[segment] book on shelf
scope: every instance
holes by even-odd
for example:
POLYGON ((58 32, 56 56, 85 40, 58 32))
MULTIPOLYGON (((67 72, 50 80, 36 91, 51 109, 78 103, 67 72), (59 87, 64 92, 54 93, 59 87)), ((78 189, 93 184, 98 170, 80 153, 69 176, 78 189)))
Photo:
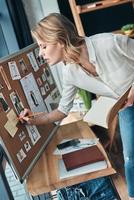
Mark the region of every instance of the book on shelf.
POLYGON ((128 94, 130 90, 130 87, 120 98, 116 99, 108 97, 100 96, 96 101, 91 108, 86 114, 83 119, 86 122, 96 125, 101 126, 105 128, 109 128, 110 126, 110 125, 120 109, 122 108, 127 98, 128 94))
POLYGON ((104 155, 103 154, 100 150, 97 145, 93 145, 93 146, 88 147, 81 149, 80 149, 76 151, 70 152, 62 155, 62 158, 63 160, 67 171, 69 171, 73 169, 74 169, 90 164, 101 161, 104 161, 105 159, 104 155))

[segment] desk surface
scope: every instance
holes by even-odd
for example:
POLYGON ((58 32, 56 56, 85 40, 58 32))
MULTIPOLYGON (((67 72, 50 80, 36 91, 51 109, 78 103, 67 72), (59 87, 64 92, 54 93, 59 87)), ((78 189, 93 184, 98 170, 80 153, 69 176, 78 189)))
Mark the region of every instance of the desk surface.
POLYGON ((76 121, 76 117, 75 115, 68 118, 69 120, 65 119, 64 121, 53 138, 51 142, 50 142, 42 156, 33 169, 27 180, 27 187, 29 192, 33 195, 37 195, 57 189, 67 186, 68 186, 82 182, 92 179, 116 173, 110 162, 104 149, 100 143, 98 143, 98 145, 100 149, 103 153, 106 159, 108 167, 105 169, 94 172, 87 173, 83 175, 80 175, 63 179, 61 180, 59 177, 58 160, 61 159, 61 156, 54 155, 53 153, 55 149, 57 144, 61 142, 63 139, 78 138, 95 138, 95 136, 88 125, 88 124, 82 121, 76 121), (68 123, 68 122, 72 121, 72 120, 76 122, 68 123))

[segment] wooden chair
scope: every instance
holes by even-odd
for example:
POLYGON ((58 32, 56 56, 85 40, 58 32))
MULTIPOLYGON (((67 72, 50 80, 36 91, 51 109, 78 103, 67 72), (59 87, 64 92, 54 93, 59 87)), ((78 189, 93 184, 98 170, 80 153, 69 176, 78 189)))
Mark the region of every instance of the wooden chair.
MULTIPOLYGON (((115 138, 116 133, 116 129, 118 122, 118 114, 119 110, 123 108, 124 104, 125 100, 126 101, 128 94, 130 90, 130 88, 116 101, 115 102, 113 106, 113 104, 109 107, 110 106, 106 107, 104 105, 104 109, 101 109, 101 107, 97 107, 90 112, 90 109, 89 111, 86 115, 84 119, 85 121, 89 123, 89 125, 93 131, 97 136, 100 140, 104 147, 108 149, 108 150, 112 150, 111 149, 114 144, 114 148, 115 152, 117 150, 116 145, 116 140, 114 140, 115 138), (98 121, 94 120, 92 122, 92 117, 93 115, 93 120, 98 113, 99 112, 103 113, 104 110, 104 113, 107 113, 104 119, 105 122, 106 120, 106 126, 103 127, 107 127, 108 128, 99 127, 104 125, 102 125, 101 120, 100 122, 98 117, 98 121), (99 124, 100 126, 98 126, 99 124), (98 125, 95 125, 96 124, 98 125)), ((93 107, 94 109, 95 105, 94 103, 94 107, 93 107)), ((103 103, 105 104, 104 101, 103 103)), ((107 105, 107 102, 106 103, 107 105)), ((96 105, 97 106, 97 103, 96 105)))

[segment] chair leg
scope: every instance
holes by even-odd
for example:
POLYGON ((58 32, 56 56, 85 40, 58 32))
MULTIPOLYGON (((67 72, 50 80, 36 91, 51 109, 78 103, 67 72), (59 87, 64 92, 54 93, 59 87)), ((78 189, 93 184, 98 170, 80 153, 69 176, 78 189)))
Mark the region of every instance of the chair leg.
POLYGON ((115 117, 111 123, 110 124, 108 129, 108 133, 110 138, 110 141, 109 152, 113 146, 115 152, 119 151, 118 150, 117 146, 114 140, 115 139, 116 129, 118 121, 118 117, 116 115, 115 117))
POLYGON ((117 196, 118 200, 121 200, 121 198, 116 188, 112 179, 113 178, 109 176, 110 181, 112 185, 117 196))

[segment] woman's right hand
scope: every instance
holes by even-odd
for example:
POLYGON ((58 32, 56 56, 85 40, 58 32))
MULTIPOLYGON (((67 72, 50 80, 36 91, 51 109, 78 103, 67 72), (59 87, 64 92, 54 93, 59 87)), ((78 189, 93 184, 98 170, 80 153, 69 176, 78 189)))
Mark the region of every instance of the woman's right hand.
POLYGON ((30 110, 25 108, 20 114, 19 117, 19 121, 22 123, 26 123, 30 125, 36 124, 34 122, 34 120, 35 122, 34 117, 32 117, 34 113, 30 110))

